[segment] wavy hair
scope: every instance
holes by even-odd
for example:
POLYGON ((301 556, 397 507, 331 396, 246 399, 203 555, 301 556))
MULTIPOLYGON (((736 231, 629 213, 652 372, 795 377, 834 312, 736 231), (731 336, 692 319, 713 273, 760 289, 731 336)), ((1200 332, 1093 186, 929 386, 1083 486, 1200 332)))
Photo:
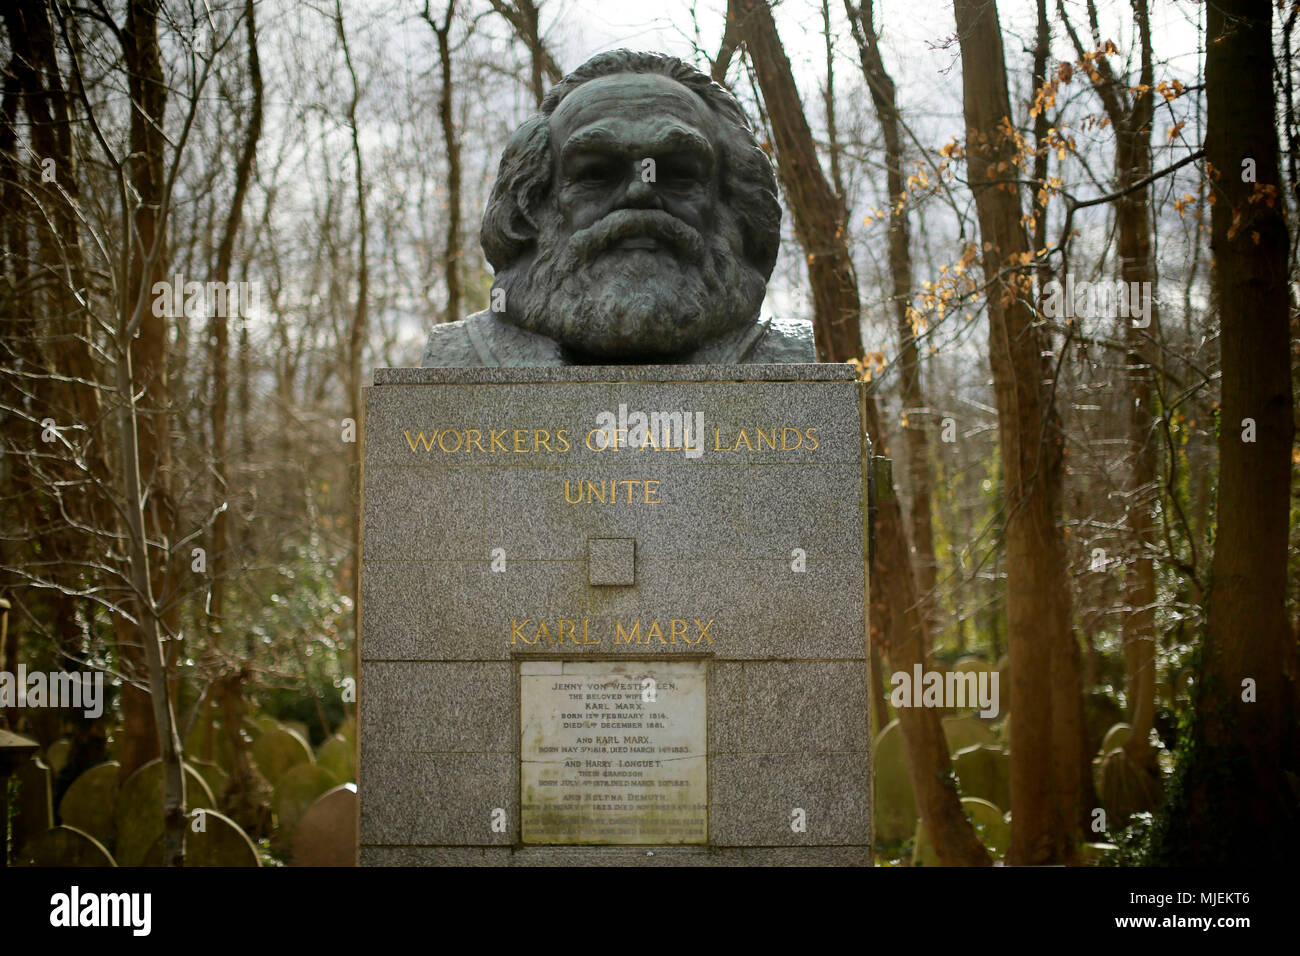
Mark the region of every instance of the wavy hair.
POLYGON ((541 229, 539 211, 550 195, 552 170, 547 121, 565 97, 583 84, 598 78, 622 73, 663 75, 679 83, 699 97, 720 122, 719 164, 722 198, 736 218, 743 238, 745 260, 769 279, 777 256, 781 215, 772 163, 759 146, 747 117, 735 98, 707 75, 673 56, 622 49, 595 55, 548 91, 538 111, 516 130, 506 146, 479 233, 486 259, 498 273, 510 267, 534 244, 541 229))

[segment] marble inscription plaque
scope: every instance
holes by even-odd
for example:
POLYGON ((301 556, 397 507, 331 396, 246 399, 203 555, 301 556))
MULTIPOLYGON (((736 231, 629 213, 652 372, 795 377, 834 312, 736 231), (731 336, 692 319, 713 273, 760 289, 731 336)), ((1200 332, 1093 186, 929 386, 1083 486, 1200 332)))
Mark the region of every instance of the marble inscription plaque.
POLYGON ((708 841, 706 661, 522 661, 520 665, 521 725, 521 825, 524 844, 703 844, 708 841))

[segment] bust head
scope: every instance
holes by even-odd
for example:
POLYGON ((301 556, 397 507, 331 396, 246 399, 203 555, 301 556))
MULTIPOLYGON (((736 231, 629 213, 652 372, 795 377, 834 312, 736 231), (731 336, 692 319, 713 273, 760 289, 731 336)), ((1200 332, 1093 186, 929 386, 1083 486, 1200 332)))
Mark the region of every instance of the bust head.
POLYGON ((506 148, 482 225, 481 242, 495 273, 494 289, 504 292, 504 320, 551 339, 579 361, 667 361, 756 321, 778 248, 780 213, 773 170, 734 97, 702 73, 672 57, 621 50, 595 56, 549 91, 539 111, 516 131, 506 148))

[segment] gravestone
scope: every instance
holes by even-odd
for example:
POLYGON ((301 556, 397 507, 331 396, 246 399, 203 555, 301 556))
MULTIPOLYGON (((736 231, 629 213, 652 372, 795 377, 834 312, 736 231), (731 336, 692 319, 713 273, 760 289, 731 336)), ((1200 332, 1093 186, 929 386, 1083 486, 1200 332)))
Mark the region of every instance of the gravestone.
POLYGON ((362 864, 869 864, 871 857, 865 497, 869 446, 862 423, 860 386, 849 366, 794 364, 378 369, 366 396, 360 708, 360 857, 362 864))
POLYGON ((357 865, 357 791, 355 785, 348 783, 337 786, 321 795, 303 814, 296 827, 291 846, 290 865, 316 867, 348 867, 357 865))
POLYGON ((27 839, 15 853, 13 865, 39 867, 115 867, 116 863, 106 848, 92 836, 71 826, 61 825, 46 830, 27 839))
POLYGON ((119 781, 120 764, 114 760, 91 768, 79 776, 66 790, 59 805, 59 815, 61 823, 84 832, 106 846, 113 846, 116 835, 116 806, 119 781))

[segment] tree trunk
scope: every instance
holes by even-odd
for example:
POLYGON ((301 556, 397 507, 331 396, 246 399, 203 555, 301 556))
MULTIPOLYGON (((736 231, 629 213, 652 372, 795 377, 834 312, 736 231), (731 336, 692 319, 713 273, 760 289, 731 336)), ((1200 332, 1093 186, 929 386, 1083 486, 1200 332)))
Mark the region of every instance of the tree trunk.
POLYGON ((1071 627, 1070 594, 1063 537, 1059 521, 1063 440, 1050 392, 1043 387, 1053 373, 1043 354, 1051 347, 1031 306, 1032 283, 1027 273, 1000 276, 1001 270, 1029 263, 1028 242, 1023 227, 1017 186, 988 182, 1016 175, 1008 160, 1018 152, 1012 133, 1001 33, 995 4, 989 0, 953 0, 961 48, 968 177, 975 200, 983 248, 983 269, 987 282, 991 366, 998 412, 999 438, 1005 486, 1008 639, 1011 669, 1010 716, 1013 742, 1011 770, 1012 831, 1008 862, 1015 864, 1056 864, 1075 860, 1082 813, 1083 719, 1078 650, 1071 627))
MULTIPOLYGON (((1128 472, 1125 479, 1125 502, 1131 554, 1125 566, 1123 635, 1131 732, 1124 749, 1147 773, 1159 773, 1150 739, 1155 713, 1155 614, 1156 592, 1154 553, 1156 543, 1154 515, 1159 493, 1155 440, 1156 424, 1154 374, 1151 353, 1158 324, 1155 265, 1151 255, 1150 185, 1135 186, 1151 174, 1150 138, 1154 102, 1152 48, 1147 0, 1131 0, 1140 43, 1140 74, 1131 100, 1124 91, 1134 84, 1115 75, 1106 56, 1094 58, 1096 77, 1093 83, 1116 135, 1115 170, 1116 211, 1116 246, 1121 281, 1151 286, 1150 328, 1139 328, 1132 319, 1123 320, 1129 399, 1127 405, 1128 472)), ((1086 52, 1062 5, 1059 11, 1080 60, 1086 52)), ((1089 14, 1095 18, 1095 6, 1089 1, 1089 14)))
MULTIPOLYGON (((230 491, 227 438, 229 398, 229 316, 217 313, 210 318, 212 382, 211 422, 215 512, 210 567, 211 581, 209 609, 214 645, 226 653, 243 654, 241 649, 231 647, 225 624, 225 597, 230 551, 230 491)), ((245 0, 244 11, 249 63, 249 80, 253 96, 245 135, 237 165, 231 204, 217 253, 215 282, 229 283, 235 247, 262 128, 264 95, 257 41, 254 0, 245 0)), ((250 768, 239 717, 244 711, 243 694, 246 666, 223 661, 223 674, 217 684, 217 708, 224 716, 223 729, 230 753, 231 769, 230 791, 239 798, 250 790, 250 768)), ((209 733, 205 739, 211 745, 214 735, 209 733)), ((246 324, 250 316, 240 316, 246 324)))
POLYGON ((167 372, 168 317, 156 315, 152 305, 154 282, 165 280, 167 258, 164 112, 167 97, 158 38, 159 0, 130 0, 121 37, 132 102, 127 175, 137 201, 130 213, 131 226, 129 271, 120 296, 117 371, 118 400, 122 403, 123 488, 132 552, 129 556, 137 622, 118 649, 137 663, 142 655, 149 691, 125 684, 122 696, 124 740, 119 754, 124 778, 155 755, 161 757, 164 776, 164 858, 170 866, 184 863, 185 787, 181 763, 182 750, 174 716, 161 641, 166 634, 176 632, 180 607, 170 597, 176 586, 170 553, 175 527, 175 509, 170 487, 170 444, 167 372))
POLYGON ((462 291, 460 277, 461 243, 461 160, 460 139, 456 129, 454 114, 452 62, 450 43, 450 33, 456 0, 448 0, 445 16, 440 25, 433 21, 426 6, 424 15, 434 32, 438 46, 442 83, 439 98, 439 119, 447 155, 448 176, 447 181, 447 216, 443 266, 447 297, 443 322, 453 322, 462 318, 461 309, 462 291))
POLYGON ((899 379, 904 411, 903 434, 911 498, 909 518, 919 594, 931 633, 935 627, 935 595, 937 564, 934 548, 931 491, 934 485, 927 426, 928 406, 921 383, 918 346, 910 312, 913 280, 909 233, 901 123, 897 107, 895 84, 884 66, 874 25, 873 0, 866 0, 855 10, 850 0, 845 0, 845 7, 857 44, 861 63, 884 139, 887 193, 889 205, 888 252, 896 328, 900 346, 898 359, 899 379))
POLYGON ((354 440, 348 443, 349 469, 353 515, 350 569, 350 583, 353 593, 353 679, 360 679, 361 531, 361 438, 364 433, 361 394, 362 380, 362 357, 368 325, 369 269, 368 246, 368 225, 364 170, 357 123, 357 109, 360 98, 359 81, 350 55, 340 0, 336 0, 337 30, 351 84, 351 92, 348 109, 358 217, 359 241, 357 272, 357 295, 350 327, 347 354, 347 379, 349 411, 355 430, 354 440))
POLYGON ((1222 369, 1217 526, 1204 641, 1200 653, 1192 734, 1177 771, 1181 779, 1153 845, 1155 862, 1213 865, 1290 861, 1300 840, 1300 813, 1289 777, 1300 771, 1295 639, 1286 616, 1287 545, 1294 432, 1287 277, 1288 240, 1275 125, 1270 5, 1267 0, 1226 0, 1208 7, 1206 44, 1207 154, 1216 198, 1212 208, 1212 244, 1222 369), (1253 177, 1247 177, 1246 159, 1253 160, 1253 177))
MULTIPOLYGON (((841 205, 821 169, 791 70, 768 5, 762 0, 733 0, 729 18, 734 17, 738 35, 748 49, 771 122, 777 150, 778 174, 795 218, 795 228, 804 249, 814 296, 814 326, 819 358, 824 361, 844 361, 862 356, 857 281, 847 242, 847 231, 837 213, 841 205)), ((926 708, 902 708, 899 715, 918 811, 943 865, 987 865, 991 860, 963 813, 952 777, 948 751, 938 711, 926 708)), ((924 663, 928 639, 926 621, 917 604, 911 561, 897 497, 882 500, 877 515, 878 559, 871 564, 872 610, 885 637, 890 668, 910 671, 914 663, 924 663)), ((883 444, 883 426, 873 396, 865 396, 867 425, 874 443, 883 444)))

